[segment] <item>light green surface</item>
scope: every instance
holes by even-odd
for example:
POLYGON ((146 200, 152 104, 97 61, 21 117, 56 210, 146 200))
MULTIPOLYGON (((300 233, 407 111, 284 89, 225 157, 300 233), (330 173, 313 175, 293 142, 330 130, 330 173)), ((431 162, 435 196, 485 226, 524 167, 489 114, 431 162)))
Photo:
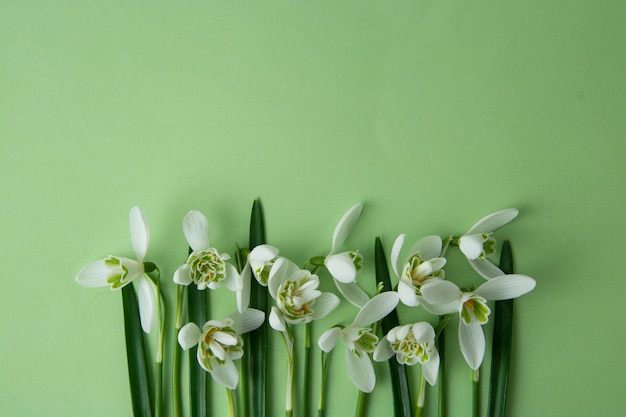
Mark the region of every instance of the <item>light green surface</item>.
MULTIPOLYGON (((511 237, 519 271, 537 278, 537 289, 517 302, 509 416, 618 416, 626 411, 624 232, 626 129, 626 4, 622 1, 414 1, 382 2, 287 1, 283 2, 142 2, 0 1, 0 264, 0 414, 15 416, 130 416, 120 297, 105 289, 85 289, 73 281, 82 265, 110 254, 132 255, 126 222, 130 206, 141 205, 152 227, 152 241, 148 258, 158 262, 166 279, 167 302, 174 304, 174 286, 168 279, 187 254, 180 221, 189 209, 199 209, 209 217, 216 246, 231 252, 235 241, 245 245, 251 200, 260 195, 265 205, 269 241, 295 260, 328 252, 334 223, 355 201, 365 202, 365 212, 349 242, 360 249, 372 269, 374 236, 380 235, 388 251, 397 233, 406 232, 411 241, 428 234, 462 233, 483 214, 513 205, 522 215, 498 236, 511 237)), ((333 359, 329 406, 332 416, 351 415, 357 396, 346 375, 342 354, 333 359)), ((469 375, 455 345, 450 346, 451 417, 469 416, 469 375)), ((386 415, 390 403, 385 366, 378 368, 381 388, 374 392, 369 416, 386 415)), ((282 407, 282 373, 276 374, 275 416, 282 407)), ((217 391, 216 415, 224 415, 225 394, 217 391)), ((275 334, 274 358, 282 363, 282 345, 275 334)), ((366 274, 359 278, 371 292, 374 278, 366 274)), ((217 314, 226 314, 235 302, 229 299, 217 314)))

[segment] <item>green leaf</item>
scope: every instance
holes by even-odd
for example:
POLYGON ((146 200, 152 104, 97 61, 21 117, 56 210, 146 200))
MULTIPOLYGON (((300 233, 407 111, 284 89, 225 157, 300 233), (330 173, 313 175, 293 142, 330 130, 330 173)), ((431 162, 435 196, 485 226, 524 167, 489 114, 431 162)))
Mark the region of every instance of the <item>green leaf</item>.
MULTIPOLYGON (((268 339, 267 319, 259 328, 251 332, 247 333, 244 346, 245 352, 243 366, 245 367, 246 381, 244 396, 244 417, 264 417, 266 413, 266 382, 268 339)), ((253 204, 251 215, 249 250, 265 242, 265 227, 262 206, 260 200, 256 199, 253 204)), ((255 279, 251 279, 250 308, 255 308, 266 313, 267 318, 268 306, 267 289, 259 284, 255 279)))
MULTIPOLYGON (((199 364, 195 350, 189 350, 189 380, 190 408, 192 416, 202 417, 207 415, 207 373, 199 364)), ((188 316, 190 322, 194 322, 198 327, 202 328, 207 320, 207 297, 206 290, 198 290, 194 284, 187 286, 188 316)), ((189 254, 193 250, 189 248, 189 254)))
MULTIPOLYGON (((491 373, 489 386, 488 417, 504 417, 505 411, 511 353, 512 331, 513 307, 513 299, 509 300, 495 301, 494 313, 494 325, 492 347, 491 373)), ((507 274, 514 274, 513 259, 510 241, 504 241, 499 266, 502 271, 507 274)))
MULTIPOLYGON (((412 405, 408 380, 407 371, 405 365, 400 364, 393 356, 388 362, 391 376, 394 411, 394 417, 412 417, 412 405)), ((379 236, 375 241, 375 264, 376 280, 378 285, 383 284, 383 291, 391 291, 392 289, 388 268, 383 246, 379 236)), ((399 320, 396 310, 394 310, 382 320, 382 329, 384 335, 394 327, 399 326, 399 320)))
POLYGON ((126 343, 128 368, 133 414, 136 417, 149 417, 153 416, 152 403, 150 396, 150 382, 148 374, 144 343, 143 334, 140 321, 138 302, 133 285, 126 285, 122 290, 125 335, 126 343))

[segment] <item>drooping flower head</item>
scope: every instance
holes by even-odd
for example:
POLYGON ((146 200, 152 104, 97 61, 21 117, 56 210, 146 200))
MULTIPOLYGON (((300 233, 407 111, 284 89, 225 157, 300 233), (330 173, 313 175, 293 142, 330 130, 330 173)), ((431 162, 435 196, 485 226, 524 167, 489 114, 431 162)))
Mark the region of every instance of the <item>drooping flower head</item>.
POLYGON ((276 306, 272 308, 272 315, 280 315, 270 319, 270 323, 283 320, 291 324, 307 323, 325 316, 335 309, 339 303, 338 297, 331 293, 323 293, 317 289, 319 285, 319 280, 318 276, 305 269, 301 269, 292 262, 285 258, 278 258, 270 270, 268 281, 269 293, 276 302, 276 306))
POLYGON ((241 273, 242 289, 237 292, 237 301, 238 311, 242 312, 249 306, 252 275, 261 286, 268 286, 269 274, 279 252, 278 248, 265 244, 257 246, 251 250, 247 257, 246 263, 241 273))
POLYGON ((183 221, 183 228, 184 234, 192 251, 187 260, 175 273, 174 282, 181 285, 188 285, 194 282, 201 291, 206 288, 217 289, 223 284, 233 291, 238 291, 242 289, 241 278, 233 265, 225 262, 230 259, 228 254, 218 252, 215 248, 210 246, 210 231, 207 218, 201 212, 192 210, 185 217, 183 221))
POLYGON ((485 341, 482 326, 487 323, 491 311, 486 303, 491 300, 502 300, 516 298, 529 292, 536 286, 535 280, 525 275, 511 274, 496 277, 484 283, 473 291, 462 291, 452 282, 440 280, 430 282, 421 287, 424 298, 428 303, 425 308, 435 314, 458 313, 460 318, 458 331, 460 347, 466 361, 473 370, 477 370, 482 362, 485 350, 485 341))
POLYGON ((505 225, 514 219, 519 213, 518 209, 511 208, 498 211, 490 214, 484 217, 477 222, 462 236, 458 240, 459 247, 461 251, 466 257, 471 265, 479 275, 486 279, 490 279, 504 274, 501 270, 487 259, 495 253, 496 241, 491 235, 495 230, 505 225))
POLYGON ((397 361, 401 364, 412 366, 420 363, 423 375, 430 385, 434 385, 437 379, 440 359, 438 352, 435 346, 435 333, 433 328, 429 323, 423 322, 419 322, 413 324, 397 326, 390 330, 377 346, 374 355, 374 359, 381 362, 387 360, 395 355, 397 361))
POLYGON ((259 327, 264 322, 264 313, 254 309, 248 309, 243 313, 234 313, 223 320, 211 320, 205 323, 201 329, 193 322, 186 324, 180 331, 178 335, 179 344, 185 351, 198 344, 197 359, 202 368, 209 372, 216 381, 230 389, 235 389, 238 384, 239 377, 237 369, 233 362, 243 356, 243 340, 241 335, 259 327))
POLYGON ((377 295, 366 303, 349 326, 343 327, 334 327, 323 333, 319 339, 318 344, 324 352, 329 352, 334 348, 340 339, 344 341, 346 348, 346 363, 349 376, 357 388, 366 393, 373 391, 376 382, 376 378, 369 354, 374 352, 379 340, 373 331, 371 325, 385 317, 397 306, 399 299, 398 293, 389 291, 377 295))
POLYGON ((137 206, 131 208, 129 218, 131 242, 137 259, 133 259, 117 256, 109 256, 104 259, 87 264, 76 276, 76 281, 83 286, 92 287, 103 287, 108 286, 113 290, 121 289, 132 282, 136 282, 139 308, 142 328, 146 333, 150 333, 153 329, 157 314, 157 294, 156 287, 152 281, 145 276, 144 260, 149 246, 150 236, 149 227, 146 217, 137 206))
POLYGON ((399 256, 405 239, 405 235, 401 233, 395 241, 391 253, 391 263, 395 274, 399 277, 398 290, 402 303, 408 306, 417 306, 423 303, 421 291, 421 287, 427 282, 432 279, 443 279, 445 276, 445 272, 442 268, 446 265, 446 259, 441 257, 442 245, 442 239, 438 236, 427 236, 417 241, 411 248, 405 261, 402 263, 399 256))

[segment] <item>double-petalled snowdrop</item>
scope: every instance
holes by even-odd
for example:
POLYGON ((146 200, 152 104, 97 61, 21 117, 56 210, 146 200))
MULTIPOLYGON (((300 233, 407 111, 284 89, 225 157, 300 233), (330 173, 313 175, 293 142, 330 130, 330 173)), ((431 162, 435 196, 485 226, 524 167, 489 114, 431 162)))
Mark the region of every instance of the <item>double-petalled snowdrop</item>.
POLYGON ((392 267, 395 273, 399 278, 398 291, 402 303, 408 306, 417 306, 423 303, 421 291, 421 287, 430 280, 435 279, 443 279, 446 272, 442 269, 446 263, 446 258, 440 257, 442 249, 442 239, 438 236, 428 236, 419 240, 410 248, 409 253, 404 263, 401 263, 399 256, 406 236, 402 233, 394 242, 391 253, 391 261, 392 267))
POLYGON ((328 270, 341 294, 351 303, 360 308, 369 300, 367 293, 361 289, 356 282, 356 277, 357 273, 362 267, 363 258, 361 254, 356 250, 337 253, 344 243, 359 219, 363 207, 360 202, 351 207, 342 217, 336 226, 333 235, 331 249, 330 253, 324 258, 324 265, 328 270))
MULTIPOLYGON (((468 365, 475 371, 479 368, 483 360, 485 348, 485 340, 482 325, 487 324, 490 311, 486 301, 495 300, 502 300, 516 298, 531 291, 536 285, 535 280, 525 275, 509 274, 490 279, 473 291, 464 292, 451 282, 442 280, 434 280, 422 286, 422 293, 425 300, 436 308, 430 311, 436 314, 446 314, 458 312, 460 318, 458 332, 461 351, 468 365)), ((428 305, 423 306, 428 310, 428 305)))
POLYGON ((178 268, 174 275, 174 283, 187 286, 192 283, 196 284, 198 289, 202 290, 206 288, 217 289, 223 284, 232 291, 240 291, 242 287, 241 278, 234 266, 226 262, 230 258, 228 254, 221 254, 214 248, 210 246, 210 231, 207 218, 201 212, 192 210, 185 217, 183 221, 183 232, 192 251, 184 265, 178 268))
POLYGON ((116 256, 110 256, 104 259, 90 263, 81 270, 76 277, 76 281, 83 286, 92 287, 101 287, 110 286, 112 290, 120 289, 132 282, 136 282, 138 302, 142 328, 146 333, 150 333, 153 329, 157 314, 157 292, 155 284, 145 275, 144 259, 148 249, 150 238, 149 226, 147 220, 141 210, 136 206, 131 208, 129 217, 131 241, 137 260, 116 256))
POLYGON ((270 271, 268 281, 268 289, 271 296, 276 302, 276 306, 272 307, 270 315, 270 325, 276 330, 285 331, 284 321, 291 324, 308 323, 326 316, 338 306, 339 298, 331 293, 323 293, 317 289, 319 285, 319 280, 318 276, 305 269, 301 269, 287 258, 277 258, 270 271))
POLYGON ((242 290, 237 292, 237 303, 238 309, 241 313, 248 307, 250 298, 251 278, 252 274, 261 286, 268 286, 269 272, 279 252, 278 249, 270 245, 263 244, 257 246, 251 250, 247 257, 246 264, 243 269, 241 274, 242 284, 242 290))
POLYGON ((346 363, 349 376, 359 390, 368 393, 374 389, 376 378, 371 360, 369 356, 375 349, 378 342, 378 338, 372 329, 371 325, 388 315, 398 305, 399 297, 397 293, 389 291, 375 296, 364 305, 350 325, 346 327, 333 327, 322 334, 318 342, 319 347, 325 352, 330 352, 336 345, 341 338, 345 342, 346 348, 346 363))
POLYGON ((518 209, 511 208, 498 211, 490 214, 484 217, 477 222, 462 236, 458 240, 458 244, 461 251, 478 274, 487 279, 503 275, 502 270, 486 259, 495 253, 496 240, 491 236, 494 231, 512 221, 519 213, 518 209))
POLYGON ((234 313, 223 320, 211 320, 205 323, 201 330, 195 323, 191 322, 182 327, 178 335, 178 340, 181 347, 186 350, 198 345, 197 358, 200 365, 219 383, 232 390, 238 386, 239 374, 233 361, 239 359, 243 356, 243 340, 241 335, 256 329, 263 323, 265 316, 263 312, 255 309, 248 309, 242 313, 234 313))
POLYGON ((411 366, 420 363, 423 376, 430 385, 434 385, 437 379, 440 360, 438 352, 435 346, 435 332, 432 326, 426 322, 419 322, 412 324, 397 326, 390 330, 377 346, 374 352, 373 358, 377 361, 381 362, 390 359, 394 354, 398 363, 411 366))

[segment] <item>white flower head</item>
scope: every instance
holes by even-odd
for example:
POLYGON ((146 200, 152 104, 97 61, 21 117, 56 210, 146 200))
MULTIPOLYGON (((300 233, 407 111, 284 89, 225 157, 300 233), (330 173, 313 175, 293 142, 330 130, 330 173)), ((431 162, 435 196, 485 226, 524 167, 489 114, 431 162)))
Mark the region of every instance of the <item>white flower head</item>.
POLYGON ((243 313, 234 313, 223 320, 211 320, 205 323, 201 329, 193 322, 188 323, 179 331, 178 338, 179 343, 183 349, 187 350, 197 345, 197 358, 200 365, 219 383, 232 390, 238 386, 239 376, 236 366, 232 362, 243 357, 243 343, 242 334, 258 328, 264 322, 264 312, 253 309, 248 309, 243 313))
POLYGON ((426 284, 421 288, 425 301, 437 308, 434 313, 439 314, 458 313, 460 318, 459 323, 459 341, 461 350, 466 361, 473 370, 477 370, 480 366, 484 357, 485 341, 482 326, 487 323, 491 311, 486 302, 493 300, 502 300, 516 298, 531 291, 536 285, 535 280, 525 275, 510 274, 496 277, 484 283, 473 291, 463 292, 453 283, 448 281, 433 281, 426 284))
POLYGON ((333 235, 331 249, 330 253, 324 258, 324 265, 328 270, 341 294, 351 303, 360 308, 369 300, 367 293, 360 288, 356 282, 356 274, 362 269, 363 259, 362 255, 356 250, 342 252, 338 253, 357 222, 363 209, 363 204, 359 203, 351 207, 341 218, 335 228, 333 235))
POLYGON ((414 243, 410 250, 408 255, 402 264, 399 256, 405 240, 405 235, 401 233, 395 241, 391 253, 391 263, 395 274, 399 277, 398 290, 402 303, 408 306, 417 306, 423 303, 421 291, 421 287, 430 280, 435 279, 442 279, 446 276, 443 268, 446 263, 446 258, 440 257, 442 250, 442 239, 438 236, 428 236, 421 239, 414 243))
POLYGON ((278 249, 270 245, 264 244, 257 246, 251 250, 247 257, 246 264, 243 269, 241 275, 242 285, 242 289, 237 292, 237 304, 239 312, 243 312, 249 305, 251 284, 251 275, 263 286, 267 286, 271 268, 274 263, 279 252, 278 249))
POLYGON ((438 352, 435 346, 435 332, 432 326, 426 322, 419 322, 417 323, 401 326, 397 326, 390 330, 377 346, 373 356, 376 361, 385 361, 395 355, 397 361, 401 364, 405 364, 411 366, 420 363, 423 375, 430 385, 434 385, 437 379, 440 359, 438 352))
POLYGON ((502 271, 487 259, 495 253, 496 241, 492 236, 493 232, 513 220, 519 213, 518 209, 511 208, 498 211, 490 214, 484 217, 474 224, 464 235, 459 238, 458 242, 460 250, 466 257, 471 266, 485 279, 490 279, 494 277, 503 275, 502 271))
POLYGON ((114 290, 120 289, 132 282, 136 282, 139 308, 142 328, 146 333, 150 333, 153 329, 157 314, 157 301, 156 286, 145 274, 144 260, 149 246, 150 235, 148 222, 141 210, 136 206, 131 208, 129 218, 131 241, 136 259, 114 256, 109 256, 104 259, 87 264, 76 276, 76 281, 83 286, 92 287, 103 287, 108 286, 114 290))
MULTIPOLYGON (((292 262, 285 258, 278 258, 270 270, 268 281, 269 293, 276 302, 276 309, 272 309, 272 314, 280 314, 281 319, 291 324, 306 323, 326 316, 338 306, 339 302, 338 297, 331 293, 323 293, 317 289, 319 285, 319 277, 307 270, 301 269, 292 262)), ((270 320, 271 324, 276 320, 270 320)))
POLYGON ((346 362, 349 375, 352 381, 359 390, 368 393, 374 389, 376 378, 369 354, 374 352, 379 339, 373 332, 371 325, 388 315, 398 305, 399 297, 397 293, 389 291, 377 295, 366 303, 349 326, 343 327, 333 327, 322 334, 318 342, 321 349, 326 352, 331 351, 342 338, 346 347, 346 362))
POLYGON ((185 263, 176 270, 173 281, 181 285, 188 285, 194 282, 200 290, 208 288, 217 289, 223 284, 232 291, 240 291, 242 287, 242 280, 235 267, 226 261, 230 259, 228 254, 220 253, 214 248, 210 246, 210 231, 207 218, 201 212, 192 210, 185 217, 183 221, 183 230, 192 252, 185 263))

